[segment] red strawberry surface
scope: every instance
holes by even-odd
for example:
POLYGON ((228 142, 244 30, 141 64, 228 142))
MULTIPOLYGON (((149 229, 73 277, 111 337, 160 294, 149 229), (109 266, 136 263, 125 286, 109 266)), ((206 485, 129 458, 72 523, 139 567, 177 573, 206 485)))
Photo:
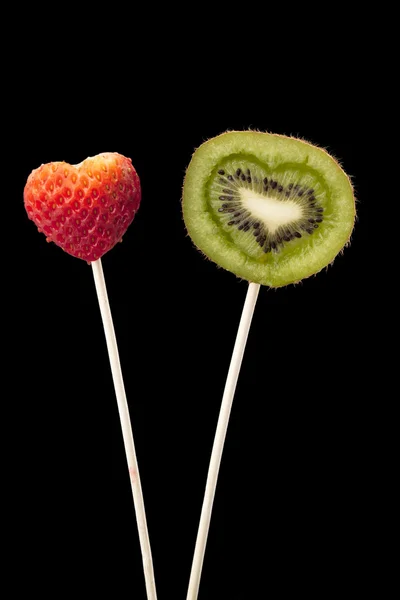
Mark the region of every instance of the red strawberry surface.
POLYGON ((120 240, 132 221, 140 205, 141 195, 140 181, 130 159, 116 153, 103 153, 96 156, 88 158, 78 165, 71 165, 65 162, 54 162, 42 165, 29 175, 24 191, 24 204, 29 217, 46 236, 48 242, 52 241, 71 255, 89 262, 97 260, 112 248, 120 240))

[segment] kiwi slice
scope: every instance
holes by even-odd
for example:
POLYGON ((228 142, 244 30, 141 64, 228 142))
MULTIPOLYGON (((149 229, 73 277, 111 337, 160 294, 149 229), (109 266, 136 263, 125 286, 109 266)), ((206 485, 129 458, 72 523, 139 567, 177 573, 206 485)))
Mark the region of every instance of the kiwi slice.
POLYGON ((251 131, 233 132, 222 134, 203 143, 195 152, 186 172, 183 190, 183 216, 187 230, 195 245, 208 257, 224 268, 244 279, 272 287, 278 287, 297 282, 316 273, 329 264, 349 241, 355 219, 355 202, 351 182, 336 160, 324 150, 302 140, 280 135, 251 131))

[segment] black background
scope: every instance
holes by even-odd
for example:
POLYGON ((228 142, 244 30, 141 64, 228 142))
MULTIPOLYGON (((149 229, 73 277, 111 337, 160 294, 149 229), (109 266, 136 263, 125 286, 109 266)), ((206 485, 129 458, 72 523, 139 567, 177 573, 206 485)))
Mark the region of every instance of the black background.
POLYGON ((324 50, 324 69, 309 57, 289 69, 274 56, 240 60, 219 46, 212 57, 192 54, 199 42, 187 36, 187 52, 160 44, 152 58, 148 45, 95 54, 71 63, 67 54, 24 58, 19 99, 28 99, 12 107, 16 126, 12 142, 14 171, 8 203, 12 202, 18 239, 9 258, 14 333, 9 352, 16 398, 15 453, 21 452, 24 493, 18 494, 18 561, 35 566, 29 576, 31 588, 49 594, 53 584, 46 578, 49 572, 64 589, 93 593, 112 587, 111 597, 145 599, 139 544, 114 391, 91 268, 45 241, 25 214, 21 194, 30 171, 43 163, 59 160, 75 163, 100 152, 115 151, 130 157, 142 181, 142 206, 122 242, 102 259, 118 343, 143 488, 159 598, 185 598, 208 465, 224 385, 247 285, 202 257, 185 233, 180 204, 184 174, 194 149, 205 140, 228 129, 255 129, 302 137, 333 152, 354 182, 358 215, 351 244, 329 269, 293 287, 260 291, 233 406, 220 473, 199 596, 200 600, 264 597, 266 590, 277 590, 276 598, 300 589, 312 597, 342 588, 349 576, 351 589, 368 576, 360 556, 368 553, 372 528, 365 527, 379 426, 374 420, 378 349, 373 341, 385 300, 371 283, 373 201, 367 142, 378 117, 367 94, 371 73, 366 71, 368 58, 351 38, 341 52, 324 50))

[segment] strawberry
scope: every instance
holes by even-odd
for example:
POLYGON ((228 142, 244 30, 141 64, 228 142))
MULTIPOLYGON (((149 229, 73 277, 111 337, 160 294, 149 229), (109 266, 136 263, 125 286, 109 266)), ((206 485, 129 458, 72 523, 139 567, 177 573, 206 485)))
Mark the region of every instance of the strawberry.
POLYGON ((113 247, 120 240, 132 221, 140 205, 141 195, 140 181, 130 159, 116 153, 103 153, 96 156, 88 158, 78 165, 71 165, 65 162, 54 162, 42 165, 30 174, 24 189, 24 203, 28 216, 46 236, 48 242, 52 241, 71 255, 89 262, 97 260, 113 247))

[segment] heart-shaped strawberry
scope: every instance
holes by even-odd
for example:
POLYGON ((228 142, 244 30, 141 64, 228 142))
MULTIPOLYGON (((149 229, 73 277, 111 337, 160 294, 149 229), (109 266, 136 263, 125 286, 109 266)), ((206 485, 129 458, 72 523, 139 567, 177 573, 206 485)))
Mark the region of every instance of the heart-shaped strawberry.
POLYGON ((97 260, 113 247, 120 240, 132 221, 140 205, 141 195, 140 181, 130 159, 116 153, 103 153, 96 156, 88 158, 78 165, 71 165, 65 162, 54 162, 42 165, 29 175, 24 191, 24 204, 29 217, 46 236, 48 242, 52 241, 71 255, 89 262, 97 260))

